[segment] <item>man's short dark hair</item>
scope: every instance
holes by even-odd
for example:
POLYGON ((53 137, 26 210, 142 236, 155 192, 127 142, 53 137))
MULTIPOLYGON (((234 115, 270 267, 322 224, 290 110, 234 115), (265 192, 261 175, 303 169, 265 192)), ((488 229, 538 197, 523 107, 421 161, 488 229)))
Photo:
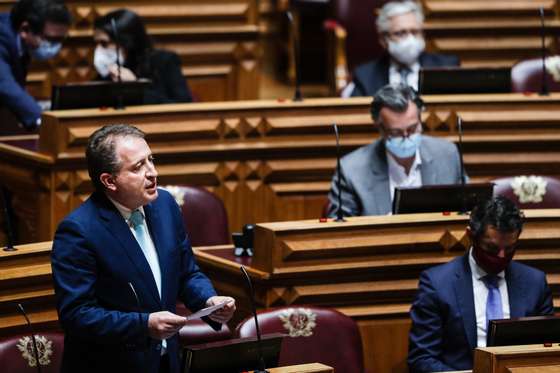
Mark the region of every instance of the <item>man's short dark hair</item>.
POLYGON ((97 191, 104 191, 104 186, 100 180, 100 175, 103 173, 115 174, 119 171, 121 166, 115 150, 115 139, 119 137, 125 137, 130 136, 145 139, 145 134, 141 130, 134 126, 123 124, 117 124, 113 125, 107 125, 97 130, 89 137, 86 149, 86 157, 89 175, 97 191))
POLYGON ((18 0, 11 10, 10 17, 13 30, 19 30, 19 29, 23 22, 27 21, 33 33, 38 34, 43 31, 45 23, 47 22, 64 25, 70 25, 71 21, 71 15, 65 4, 59 0, 18 0))
POLYGON ((474 238, 478 239, 483 236, 489 226, 493 227, 498 231, 502 233, 517 232, 521 233, 523 225, 524 217, 522 213, 512 201, 505 197, 501 196, 497 196, 478 204, 471 212, 469 226, 474 238))
POLYGON ((375 123, 379 123, 380 112, 384 107, 388 108, 392 111, 400 113, 404 113, 407 109, 410 101, 416 104, 420 113, 425 105, 422 100, 415 90, 409 86, 401 84, 395 85, 388 84, 381 88, 375 93, 371 106, 371 115, 375 123))

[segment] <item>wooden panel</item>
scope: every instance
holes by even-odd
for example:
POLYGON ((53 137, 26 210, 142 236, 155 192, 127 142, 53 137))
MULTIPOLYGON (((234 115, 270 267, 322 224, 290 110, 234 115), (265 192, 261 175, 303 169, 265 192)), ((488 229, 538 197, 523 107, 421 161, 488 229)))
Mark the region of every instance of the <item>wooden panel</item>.
POLYGON ((476 348, 474 356, 474 373, 514 373, 523 372, 527 373, 536 372, 560 372, 560 347, 556 345, 545 347, 542 345, 525 345, 523 346, 510 346, 496 347, 476 348))

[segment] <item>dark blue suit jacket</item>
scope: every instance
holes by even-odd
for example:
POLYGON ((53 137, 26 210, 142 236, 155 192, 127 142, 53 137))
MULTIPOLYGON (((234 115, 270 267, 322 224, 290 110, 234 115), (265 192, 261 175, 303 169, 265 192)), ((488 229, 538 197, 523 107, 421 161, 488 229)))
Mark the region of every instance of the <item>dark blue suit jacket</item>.
MULTIPOLYGON (((421 274, 417 296, 412 305, 411 312, 412 325, 409 337, 409 350, 408 361, 411 372, 431 372, 473 369, 473 352, 477 342, 476 322, 472 278, 467 254, 445 264, 428 269, 421 274)), ((543 272, 512 260, 505 272, 507 285, 510 307, 510 314, 512 318, 528 316, 548 315, 553 313, 552 297, 543 272)))
MULTIPOLYGON (((180 210, 169 193, 160 189, 158 199, 144 207, 147 223, 158 254, 162 277, 162 295, 161 300, 150 268, 138 244, 124 219, 104 194, 95 192, 88 200, 64 219, 57 229, 53 245, 52 266, 59 318, 65 333, 65 341, 62 372, 144 372, 157 373, 160 359, 161 341, 149 338, 147 325, 149 313, 165 310, 175 312, 176 299, 181 299, 187 307, 194 311, 204 307, 207 299, 216 294, 208 278, 200 272, 195 262, 191 248, 184 230, 180 210), (139 299, 138 304, 129 283, 133 285, 139 299)), ((178 337, 167 339, 167 347, 171 360, 171 373, 179 373, 178 350, 178 337)))
MULTIPOLYGON (((389 78, 390 56, 386 54, 379 59, 357 66, 353 72, 353 81, 355 87, 351 95, 352 97, 363 96, 373 96, 381 88, 389 83, 389 78)), ((440 54, 422 53, 419 58, 419 62, 422 67, 434 67, 459 66, 460 61, 457 56, 440 54)))
POLYGON ((41 109, 35 100, 28 94, 24 88, 27 72, 27 68, 30 60, 27 51, 21 59, 18 54, 16 34, 11 26, 9 14, 0 14, 0 105, 5 107, 12 111, 21 122, 27 127, 33 128, 41 114, 41 109))

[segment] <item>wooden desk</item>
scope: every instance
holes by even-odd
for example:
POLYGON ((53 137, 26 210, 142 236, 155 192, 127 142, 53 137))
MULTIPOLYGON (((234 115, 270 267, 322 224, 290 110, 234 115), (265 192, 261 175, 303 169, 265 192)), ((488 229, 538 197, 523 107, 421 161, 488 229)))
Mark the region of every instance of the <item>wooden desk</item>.
MULTIPOLYGON (((96 109, 50 112, 46 113, 38 142, 11 139, 0 142, 0 179, 14 195, 14 203, 20 221, 19 230, 20 243, 50 240, 59 221, 91 193, 92 187, 88 177, 83 152, 88 136, 103 124, 128 122, 137 125, 147 133, 149 142, 156 156, 160 185, 175 184, 191 184, 203 186, 214 192, 224 201, 229 217, 231 230, 238 232, 244 223, 309 219, 319 217, 326 201, 335 164, 335 145, 332 127, 333 120, 340 126, 343 153, 348 152, 368 143, 378 136, 369 114, 370 98, 307 100, 302 102, 250 101, 133 107, 121 111, 96 109)), ((464 147, 466 168, 472 181, 485 181, 496 177, 535 173, 560 176, 560 94, 543 97, 510 94, 505 95, 426 96, 427 109, 424 113, 427 134, 453 140, 457 138, 455 119, 460 114, 464 123, 464 147)))
POLYGON ((550 347, 545 347, 542 345, 527 345, 477 348, 474 355, 474 366, 473 373, 531 373, 535 372, 546 373, 560 373, 560 346, 556 343, 550 347))
POLYGON ((320 363, 313 363, 311 364, 305 364, 273 368, 266 368, 271 373, 333 373, 334 369, 333 368, 320 363))

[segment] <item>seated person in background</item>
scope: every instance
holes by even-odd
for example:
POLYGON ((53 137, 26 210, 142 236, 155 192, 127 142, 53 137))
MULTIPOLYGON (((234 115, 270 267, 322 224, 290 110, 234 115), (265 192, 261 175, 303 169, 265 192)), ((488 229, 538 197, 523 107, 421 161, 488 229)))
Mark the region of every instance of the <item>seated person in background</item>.
POLYGON ((94 21, 94 39, 96 46, 94 54, 94 65, 101 78, 118 81, 118 74, 117 57, 122 65, 121 72, 121 81, 134 81, 140 78, 152 79, 152 87, 147 90, 144 101, 145 104, 155 104, 192 101, 191 93, 181 71, 181 62, 179 56, 173 52, 155 49, 154 48, 140 17, 131 11, 124 9, 120 9, 108 13, 94 21), (116 26, 116 38, 112 25, 113 18, 116 26), (117 42, 119 47, 120 56, 117 56, 117 42))
POLYGON ((420 5, 413 1, 392 1, 385 4, 381 9, 376 21, 376 25, 380 43, 387 53, 378 59, 358 66, 353 73, 353 82, 354 88, 350 96, 372 96, 379 89, 387 84, 406 84, 418 91, 418 83, 419 71, 421 67, 459 66, 459 59, 455 56, 428 53, 424 52, 425 43, 422 31, 423 27, 424 16, 420 5))
MULTIPOLYGON (((379 130, 381 138, 344 156, 341 161, 341 180, 343 212, 345 216, 368 215, 382 215, 391 213, 395 187, 418 187, 423 185, 450 184, 460 183, 461 174, 459 153, 455 145, 445 140, 422 135, 421 112, 424 103, 411 87, 403 85, 387 85, 377 92, 371 105, 371 112, 373 119, 379 130)), ((336 216, 339 192, 337 182, 338 174, 334 174, 329 195, 329 216, 336 216)))
POLYGON ((10 14, 0 14, 0 106, 4 107, 11 111, 23 125, 26 129, 33 130, 40 124, 41 108, 35 100, 25 89, 27 70, 31 59, 46 60, 55 57, 61 49, 62 42, 67 34, 71 19, 70 13, 62 1, 54 0, 19 0, 12 8, 10 14))
POLYGON ((411 372, 424 372, 465 370, 473 368, 473 349, 486 346, 486 340, 488 320, 553 314, 553 309, 551 293, 543 272, 512 260, 523 224, 523 216, 514 203, 504 197, 497 197, 482 203, 473 209, 467 229, 472 245, 467 253, 445 264, 428 269, 420 275, 418 291, 410 312, 412 323, 409 339, 408 363, 411 372))

